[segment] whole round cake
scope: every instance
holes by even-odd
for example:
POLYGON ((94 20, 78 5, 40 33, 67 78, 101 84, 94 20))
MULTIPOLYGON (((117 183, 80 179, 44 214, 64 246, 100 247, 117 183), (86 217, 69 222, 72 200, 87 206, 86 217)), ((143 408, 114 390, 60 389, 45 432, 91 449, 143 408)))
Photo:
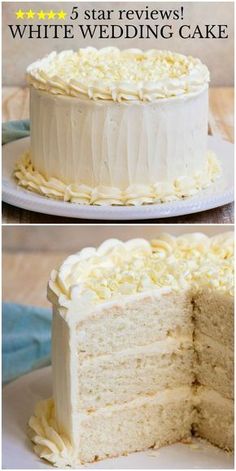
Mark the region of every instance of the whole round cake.
POLYGON ((118 240, 107 240, 97 249, 89 247, 67 258, 59 269, 52 272, 48 288, 48 297, 53 306, 52 351, 53 398, 43 400, 37 404, 35 412, 29 422, 31 436, 36 454, 59 467, 72 466, 155 447, 159 447, 191 438, 192 434, 199 436, 224 449, 233 450, 233 393, 234 389, 233 376, 233 279, 233 233, 225 233, 209 238, 200 233, 183 235, 176 238, 167 234, 161 235, 150 242, 142 239, 134 239, 124 243, 118 240))
POLYGON ((49 197, 79 204, 114 205, 136 205, 166 202, 190 196, 209 185, 219 173, 219 166, 213 154, 207 150, 208 114, 208 91, 209 73, 207 67, 198 59, 167 51, 130 49, 121 51, 112 47, 99 50, 92 48, 81 49, 77 52, 72 51, 54 52, 28 67, 27 74, 30 91, 31 148, 17 164, 14 174, 19 184, 23 187, 49 197))

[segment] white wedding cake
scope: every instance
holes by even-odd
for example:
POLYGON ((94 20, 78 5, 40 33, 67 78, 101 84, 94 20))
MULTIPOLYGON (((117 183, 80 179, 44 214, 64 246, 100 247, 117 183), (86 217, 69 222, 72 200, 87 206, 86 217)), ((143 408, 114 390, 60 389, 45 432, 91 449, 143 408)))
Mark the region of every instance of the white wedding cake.
POLYGON ((165 234, 150 242, 142 239, 134 239, 124 243, 117 240, 107 240, 98 249, 88 248, 67 258, 60 268, 52 273, 48 289, 48 296, 53 306, 52 360, 53 383, 53 398, 39 403, 29 423, 36 454, 57 466, 72 466, 138 451, 173 443, 191 437, 192 433, 208 440, 212 443, 229 450, 233 447, 233 233, 226 233, 210 238, 198 233, 185 235, 177 238, 165 234))
POLYGON ((207 67, 198 59, 167 51, 130 49, 122 51, 112 47, 99 50, 92 48, 81 49, 77 52, 70 51, 54 52, 28 67, 27 74, 30 90, 31 148, 17 164, 14 174, 20 186, 48 197, 80 204, 111 205, 136 205, 165 202, 190 196, 209 185, 219 173, 219 166, 215 157, 207 148, 208 118, 208 91, 209 73, 207 67))

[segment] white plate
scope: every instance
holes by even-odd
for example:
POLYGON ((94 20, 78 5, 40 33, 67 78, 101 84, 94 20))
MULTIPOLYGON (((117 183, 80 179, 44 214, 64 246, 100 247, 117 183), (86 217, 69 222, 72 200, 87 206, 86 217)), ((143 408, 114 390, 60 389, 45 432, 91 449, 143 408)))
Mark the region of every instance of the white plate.
POLYGON ((214 137, 208 136, 208 147, 216 153, 222 165, 222 174, 220 178, 208 188, 200 192, 193 197, 168 203, 147 205, 136 207, 131 206, 127 207, 111 206, 96 206, 78 205, 61 201, 56 201, 33 193, 25 190, 18 187, 12 176, 13 169, 15 163, 22 153, 29 149, 30 143, 30 137, 12 142, 3 146, 3 176, 2 195, 3 201, 15 206, 37 212, 59 216, 87 219, 108 220, 130 220, 143 219, 164 218, 194 213, 218 207, 233 201, 234 176, 233 165, 233 144, 214 137))
MULTIPOLYGON (((26 469, 53 468, 35 455, 32 449, 32 445, 26 434, 26 425, 37 401, 41 399, 45 399, 51 396, 51 367, 47 367, 33 372, 22 377, 6 386, 3 390, 3 437, 2 460, 4 469, 26 469)), ((202 440, 201 441, 195 440, 198 447, 194 450, 190 445, 178 444, 164 447, 157 451, 150 450, 146 452, 134 453, 127 456, 114 459, 105 460, 89 465, 89 468, 106 469, 122 469, 126 468, 131 469, 185 469, 190 468, 233 469, 233 456, 217 448, 202 440)))

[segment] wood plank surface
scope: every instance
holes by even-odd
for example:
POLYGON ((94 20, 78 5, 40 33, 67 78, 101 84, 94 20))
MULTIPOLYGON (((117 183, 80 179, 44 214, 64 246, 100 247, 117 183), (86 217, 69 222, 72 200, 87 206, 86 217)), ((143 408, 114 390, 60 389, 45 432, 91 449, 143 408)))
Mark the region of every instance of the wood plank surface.
MULTIPOLYGON (((211 88, 209 96, 210 100, 209 117, 209 133, 214 136, 218 136, 233 143, 233 88, 227 87, 218 87, 216 88, 211 88)), ((78 224, 92 222, 96 224, 102 223, 100 221, 76 219, 46 215, 25 210, 3 203, 3 216, 2 220, 3 224, 23 224, 25 223, 36 224, 78 224)), ((232 224, 234 220, 233 204, 229 204, 222 207, 207 211, 190 215, 163 219, 157 219, 146 221, 135 221, 134 224, 143 223, 162 224, 160 223, 171 224, 198 224, 213 223, 232 224)), ((29 106, 29 94, 27 88, 13 87, 3 87, 3 94, 2 117, 3 121, 29 118, 28 110, 29 106)), ((103 223, 109 223, 109 221, 103 221, 103 223)), ((119 221, 112 221, 119 223, 119 221)))
MULTIPOLYGON (((60 252, 73 254, 79 251, 85 247, 97 247, 108 239, 119 239, 125 241, 134 238, 145 238, 149 240, 156 238, 158 234, 163 233, 167 230, 165 225, 111 225, 102 225, 96 226, 87 224, 85 225, 64 225, 60 226, 56 225, 53 226, 49 225, 17 225, 13 226, 5 225, 2 230, 2 244, 4 253, 10 253, 17 254, 18 252, 31 253, 41 253, 43 258, 47 257, 51 254, 60 252)), ((203 231, 206 235, 210 237, 229 230, 228 226, 224 225, 208 225, 203 227, 200 225, 191 225, 187 226, 181 225, 170 225, 168 228, 168 233, 174 236, 178 236, 183 234, 203 231)), ((40 263, 37 270, 40 271, 40 263)))
POLYGON ((3 254, 3 301, 12 302, 45 307, 51 306, 47 299, 47 283, 52 270, 61 264, 61 263, 69 254, 68 252, 52 253, 32 253, 18 252, 17 254, 7 253, 3 254))
POLYGON ((209 126, 210 134, 214 136, 218 136, 228 141, 233 142, 234 136, 234 130, 233 126, 234 122, 234 112, 233 108, 234 96, 234 92, 233 88, 214 88, 209 90, 209 126))
POLYGON ((26 88, 16 87, 4 87, 2 92, 3 96, 2 101, 2 122, 13 120, 29 119, 29 89, 25 87, 26 88))

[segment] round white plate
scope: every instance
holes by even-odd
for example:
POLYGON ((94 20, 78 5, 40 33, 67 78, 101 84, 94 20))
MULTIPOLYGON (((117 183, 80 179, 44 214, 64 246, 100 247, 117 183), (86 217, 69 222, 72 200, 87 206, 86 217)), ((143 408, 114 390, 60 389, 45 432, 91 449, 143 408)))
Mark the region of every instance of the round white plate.
MULTIPOLYGON (((30 440, 26 437, 26 426, 30 416, 33 412, 35 404, 38 400, 45 399, 51 396, 51 367, 47 367, 30 373, 11 383, 3 389, 3 436, 2 459, 3 469, 27 469, 52 468, 53 466, 40 459, 34 454, 30 440)), ((233 456, 217 448, 202 440, 194 439, 194 447, 189 445, 179 444, 164 447, 159 450, 150 450, 145 452, 135 453, 122 457, 114 459, 108 459, 89 465, 89 468, 108 469, 122 469, 126 468, 131 469, 183 469, 190 468, 233 469, 233 456)))
POLYGON ((200 192, 193 197, 168 203, 147 205, 137 207, 131 206, 127 207, 111 206, 96 206, 78 205, 61 201, 56 201, 25 190, 18 187, 12 176, 14 165, 17 160, 25 151, 29 149, 30 141, 29 137, 6 144, 3 148, 3 174, 2 197, 3 201, 15 206, 37 212, 59 216, 87 219, 108 220, 132 220, 143 219, 164 218, 194 213, 218 207, 233 201, 234 176, 233 165, 233 144, 218 138, 208 136, 208 148, 216 153, 222 165, 222 174, 220 178, 208 188, 200 192))

